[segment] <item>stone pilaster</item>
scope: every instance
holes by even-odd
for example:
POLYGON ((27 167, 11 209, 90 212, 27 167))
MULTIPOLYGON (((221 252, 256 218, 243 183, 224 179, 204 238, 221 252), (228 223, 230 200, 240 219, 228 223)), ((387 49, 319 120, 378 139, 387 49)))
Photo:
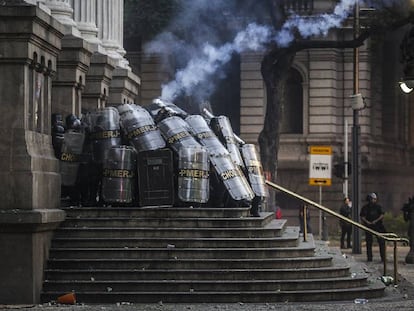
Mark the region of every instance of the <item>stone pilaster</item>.
POLYGON ((72 36, 65 36, 62 41, 62 50, 59 55, 57 65, 58 69, 56 77, 53 81, 52 98, 52 112, 62 114, 63 116, 72 113, 80 117, 82 110, 82 92, 85 87, 86 75, 89 68, 90 60, 92 53, 92 47, 84 40, 80 38, 72 36))
POLYGON ((137 54, 132 60, 135 64, 140 58, 140 75, 142 83, 141 83, 139 104, 144 106, 152 103, 153 99, 157 98, 161 96, 161 85, 167 82, 171 79, 169 72, 173 71, 164 66, 162 61, 163 55, 159 54, 160 55, 152 55, 149 57, 142 55, 141 54, 139 58, 137 54))
POLYGON ((123 68, 118 67, 114 70, 110 86, 109 91, 108 105, 116 106, 125 103, 136 103, 138 94, 139 91, 140 81, 139 77, 135 75, 131 70, 123 68))
POLYGON ((85 86, 86 76, 90 63, 90 59, 92 55, 92 46, 84 40, 80 38, 71 35, 69 36, 65 36, 62 41, 62 50, 58 56, 57 69, 57 75, 53 82, 52 97, 52 112, 61 114, 64 116, 71 113, 80 116, 82 109, 82 99, 81 94, 85 86))
POLYGON ((116 61, 112 58, 107 55, 104 55, 96 52, 91 56, 90 66, 86 76, 86 81, 85 88, 82 94, 83 108, 90 111, 99 108, 106 106, 106 102, 108 98, 110 85, 113 73, 116 66, 116 61))
POLYGON ((0 271, 3 287, 0 293, 0 303, 7 304, 39 303, 43 271, 46 263, 52 232, 64 218, 64 213, 60 208, 60 178, 58 161, 54 155, 51 140, 51 77, 56 71, 57 56, 61 47, 61 39, 63 35, 63 28, 57 21, 38 7, 30 5, 6 5, 1 7, 0 14, 0 134, 0 247, 7 256, 0 257, 0 271))

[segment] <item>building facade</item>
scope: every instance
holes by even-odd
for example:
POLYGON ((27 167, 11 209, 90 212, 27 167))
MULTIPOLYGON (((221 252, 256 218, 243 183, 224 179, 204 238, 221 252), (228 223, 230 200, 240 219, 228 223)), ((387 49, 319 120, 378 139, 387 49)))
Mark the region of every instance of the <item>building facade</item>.
MULTIPOLYGON (((278 156, 278 183, 285 187, 317 202, 322 201, 323 205, 337 211, 345 195, 352 197, 352 176, 345 180, 332 174, 332 186, 322 187, 322 199, 318 187, 309 185, 309 160, 310 146, 321 145, 333 148, 332 164, 342 164, 347 159, 351 165, 352 151, 353 110, 350 97, 354 92, 354 62, 353 49, 310 49, 297 54, 288 80, 287 103, 284 109, 281 127, 280 148, 278 156)), ((359 111, 360 139, 358 147, 361 155, 360 196, 359 209, 365 202, 366 195, 371 192, 376 192, 385 210, 395 215, 399 214, 402 206, 414 192, 413 165, 412 98, 400 91, 399 82, 403 74, 403 67, 400 61, 400 44, 408 28, 403 28, 388 34, 383 38, 370 38, 359 49, 359 91, 362 95, 366 105, 359 111)), ((241 62, 240 125, 240 134, 243 139, 256 143, 261 130, 266 106, 265 88, 260 72, 262 54, 258 53, 242 54, 241 62)), ((299 203, 281 194, 275 194, 279 203, 294 222, 297 218, 297 210, 299 203)), ((352 22, 350 26, 331 30, 325 40, 342 40, 353 36, 352 22)), ((328 2, 333 6, 335 1, 313 1, 313 13, 324 12, 328 2)), ((330 232, 337 234, 338 228, 336 219, 328 219, 330 232)), ((312 221, 317 228, 317 216, 312 221)))

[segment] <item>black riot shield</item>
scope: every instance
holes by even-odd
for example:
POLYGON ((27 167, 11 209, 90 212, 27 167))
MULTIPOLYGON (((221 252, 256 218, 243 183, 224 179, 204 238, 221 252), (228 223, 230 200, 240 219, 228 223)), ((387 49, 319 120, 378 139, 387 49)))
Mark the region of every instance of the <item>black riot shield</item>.
POLYGON ((159 128, 168 145, 178 154, 179 150, 182 146, 188 147, 192 146, 199 147, 200 145, 195 139, 190 132, 190 128, 188 124, 181 118, 176 116, 172 116, 164 119, 159 122, 158 125, 159 128))
POLYGON ((136 182, 136 151, 131 146, 113 146, 108 150, 106 158, 103 165, 101 193, 103 203, 112 204, 128 204, 133 202, 135 198, 136 182))
POLYGON ((105 107, 92 112, 88 114, 89 133, 90 136, 89 139, 92 149, 93 161, 97 163, 103 163, 105 159, 107 151, 113 146, 117 146, 121 145, 121 138, 119 118, 119 114, 117 109, 113 107, 105 107))
POLYGON ((211 119, 210 121, 210 125, 213 131, 228 150, 231 158, 234 163, 239 166, 243 168, 243 161, 239 149, 238 144, 236 141, 229 119, 225 116, 219 116, 211 119))
POLYGON ((190 146, 188 147, 182 146, 179 151, 178 158, 178 190, 178 198, 184 202, 207 203, 209 196, 209 175, 210 165, 208 153, 204 147, 190 146))
POLYGON ((117 107, 120 114, 120 124, 128 140, 135 148, 138 152, 142 151, 153 150, 164 148, 166 144, 158 128, 150 114, 147 110, 139 106, 135 105, 124 104, 117 107))
POLYGON ((262 165, 256 148, 254 144, 246 144, 241 147, 242 154, 247 172, 249 182, 255 195, 261 197, 267 197, 269 196, 267 188, 265 182, 262 165))
POLYGON ((139 196, 138 201, 140 206, 173 206, 175 197, 174 194, 174 178, 173 155, 173 151, 169 149, 165 148, 164 149, 152 150, 140 152, 138 154, 137 168, 138 174, 138 188, 139 196))

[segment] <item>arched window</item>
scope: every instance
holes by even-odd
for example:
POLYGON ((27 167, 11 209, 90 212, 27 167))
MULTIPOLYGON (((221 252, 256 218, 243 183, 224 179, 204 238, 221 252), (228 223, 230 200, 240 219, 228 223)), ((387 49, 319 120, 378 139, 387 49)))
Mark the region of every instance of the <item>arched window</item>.
POLYGON ((283 108, 281 124, 281 128, 280 129, 282 134, 303 134, 303 96, 302 77, 299 72, 295 68, 291 68, 289 72, 289 76, 287 80, 286 86, 285 97, 285 104, 283 108))

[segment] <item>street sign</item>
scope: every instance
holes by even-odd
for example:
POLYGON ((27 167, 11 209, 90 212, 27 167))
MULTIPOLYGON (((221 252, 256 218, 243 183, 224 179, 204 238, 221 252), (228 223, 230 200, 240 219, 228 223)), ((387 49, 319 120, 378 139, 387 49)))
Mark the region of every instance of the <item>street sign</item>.
POLYGON ((310 146, 309 179, 309 185, 326 186, 331 186, 332 162, 332 147, 328 146, 310 146))

